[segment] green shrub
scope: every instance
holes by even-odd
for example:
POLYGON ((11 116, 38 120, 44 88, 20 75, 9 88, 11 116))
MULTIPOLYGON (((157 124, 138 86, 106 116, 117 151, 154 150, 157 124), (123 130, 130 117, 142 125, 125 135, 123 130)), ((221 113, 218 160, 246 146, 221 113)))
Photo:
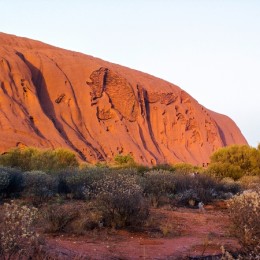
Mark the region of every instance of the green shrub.
POLYGON ((204 171, 204 169, 200 167, 196 166, 186 163, 179 163, 172 165, 171 170, 172 171, 176 172, 174 173, 184 174, 188 174, 200 172, 200 173, 204 171))
POLYGON ((91 195, 93 191, 93 185, 98 181, 104 177, 104 175, 110 171, 108 168, 98 168, 92 167, 94 168, 85 168, 80 170, 76 169, 69 169, 61 171, 59 171, 56 175, 59 181, 59 185, 58 187, 59 193, 71 194, 70 195, 70 197, 74 199, 90 199, 91 195))
POLYGON ((234 179, 232 180, 237 180, 241 178, 245 174, 244 172, 239 166, 230 164, 228 163, 223 163, 219 162, 217 163, 211 163, 209 166, 208 170, 210 174, 220 179, 228 177, 234 179))
POLYGON ((162 201, 162 199, 175 193, 175 186, 174 177, 172 173, 168 171, 162 170, 152 170, 150 171, 145 173, 143 177, 144 177, 143 180, 142 185, 144 189, 144 194, 149 197, 150 201, 151 201, 152 205, 156 207, 160 205, 162 201))
POLYGON ((135 163, 133 158, 132 155, 129 154, 125 155, 124 155, 119 154, 115 156, 114 159, 115 163, 118 165, 123 166, 130 165, 134 165, 135 163))
POLYGON ((79 164, 74 153, 68 150, 64 149, 56 149, 54 150, 45 150, 40 152, 39 155, 34 162, 34 169, 39 169, 48 172, 53 172, 58 171, 61 169, 77 167, 79 166, 79 164))
POLYGON ((123 174, 112 173, 106 175, 103 179, 97 182, 95 188, 96 200, 96 204, 98 208, 102 214, 104 221, 105 225, 115 227, 122 228, 122 227, 140 224, 147 218, 148 214, 148 206, 143 197, 143 190, 137 183, 135 176, 123 174))
POLYGON ((32 165, 34 157, 35 157, 38 152, 39 151, 33 148, 28 148, 24 149, 14 148, 5 153, 0 156, 0 164, 3 164, 1 165, 6 166, 14 168, 19 168, 22 170, 33 170, 31 165, 32 165))
POLYGON ((234 145, 228 147, 222 148, 215 152, 211 157, 211 161, 209 165, 209 171, 217 177, 219 178, 230 177, 236 180, 240 178, 245 175, 249 175, 252 176, 256 175, 260 176, 260 150, 256 148, 250 147, 246 145, 234 145))
POLYGON ((260 192, 244 192, 243 194, 235 196, 230 200, 228 204, 230 213, 230 217, 232 221, 234 226, 233 231, 239 240, 242 247, 242 255, 251 256, 251 258, 242 258, 245 259, 257 259, 256 257, 260 255, 260 192))
POLYGON ((183 205, 190 205, 192 200, 196 204, 201 201, 204 203, 208 203, 215 199, 223 199, 231 196, 236 193, 240 191, 240 186, 236 184, 229 185, 222 183, 218 182, 217 180, 212 177, 205 174, 190 175, 182 174, 174 174, 175 180, 174 182, 175 184, 176 195, 175 198, 178 204, 183 205))
POLYGON ((4 154, 0 156, 0 164, 6 166, 19 168, 24 171, 40 170, 49 172, 50 171, 57 171, 64 168, 71 167, 76 167, 79 165, 77 161, 76 156, 73 152, 65 149, 47 150, 41 150, 34 148, 29 147, 29 148, 20 149, 18 148, 12 149, 4 154))
POLYGON ((10 184, 11 178, 10 174, 5 169, 1 168, 0 171, 0 196, 3 196, 10 184))
POLYGON ((13 169, 8 167, 0 167, 0 196, 5 196, 9 197, 13 196, 17 196, 22 189, 22 184, 23 180, 22 173, 21 171, 17 169, 13 169))
POLYGON ((58 184, 57 179, 41 171, 31 171, 29 172, 25 172, 24 175, 24 188, 23 192, 26 197, 32 198, 34 202, 42 202, 50 198, 56 194, 57 192, 58 184))

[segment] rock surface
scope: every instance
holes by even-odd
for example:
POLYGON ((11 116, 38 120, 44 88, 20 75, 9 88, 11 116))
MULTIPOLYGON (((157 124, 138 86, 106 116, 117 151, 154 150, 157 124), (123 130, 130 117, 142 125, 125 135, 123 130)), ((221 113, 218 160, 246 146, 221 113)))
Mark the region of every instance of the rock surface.
POLYGON ((208 162, 210 154, 218 148, 232 144, 248 144, 236 125, 230 118, 211 111, 201 105, 187 93, 175 85, 163 80, 141 72, 104 61, 87 55, 58 48, 36 41, 11 35, 0 33, 0 152, 4 152, 10 148, 18 146, 33 146, 43 148, 53 148, 62 147, 74 150, 80 158, 92 163, 100 161, 111 161, 116 154, 132 154, 136 162, 148 165, 162 163, 187 162, 200 165, 208 162))

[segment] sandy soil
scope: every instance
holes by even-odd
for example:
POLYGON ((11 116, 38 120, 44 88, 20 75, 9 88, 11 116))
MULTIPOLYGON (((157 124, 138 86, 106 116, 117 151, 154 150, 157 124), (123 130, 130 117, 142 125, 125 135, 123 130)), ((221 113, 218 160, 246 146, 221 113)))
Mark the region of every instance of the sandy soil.
POLYGON ((227 249, 233 251, 239 248, 238 241, 230 235, 230 221, 224 209, 219 209, 215 206, 209 206, 203 213, 196 209, 179 208, 177 209, 152 209, 150 219, 144 229, 139 231, 114 230, 102 229, 93 231, 87 235, 78 237, 74 236, 70 237, 63 235, 55 237, 48 237, 47 241, 53 247, 64 253, 61 259, 69 259, 69 255, 76 253, 81 255, 83 259, 186 259, 190 256, 209 255, 216 255, 222 253, 220 248, 222 245, 227 249))

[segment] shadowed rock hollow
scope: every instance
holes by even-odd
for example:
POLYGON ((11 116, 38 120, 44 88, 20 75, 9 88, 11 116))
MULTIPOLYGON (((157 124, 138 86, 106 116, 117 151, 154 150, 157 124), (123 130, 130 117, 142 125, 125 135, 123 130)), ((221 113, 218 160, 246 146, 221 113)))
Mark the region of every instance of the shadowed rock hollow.
POLYGON ((236 125, 230 118, 211 111, 201 105, 187 93, 175 85, 163 80, 141 72, 104 61, 87 55, 58 48, 36 41, 11 35, 0 33, 0 153, 12 147, 21 146, 34 146, 42 148, 53 148, 62 147, 74 150, 80 158, 92 163, 99 161, 111 161, 116 154, 132 154, 136 162, 144 164, 184 162, 199 164, 208 162, 210 154, 218 148, 232 144, 246 144, 247 142, 236 125))

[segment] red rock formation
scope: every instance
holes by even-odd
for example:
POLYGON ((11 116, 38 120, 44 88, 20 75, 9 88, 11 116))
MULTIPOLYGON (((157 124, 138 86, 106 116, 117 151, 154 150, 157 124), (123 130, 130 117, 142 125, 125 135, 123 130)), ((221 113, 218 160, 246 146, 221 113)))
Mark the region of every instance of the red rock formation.
POLYGON ((200 164, 207 162, 210 154, 219 147, 231 144, 246 144, 247 142, 234 122, 227 117, 208 110, 200 104, 188 94, 175 85, 147 74, 114 64, 86 55, 58 48, 39 42, 28 39, 0 33, 0 127, 1 131, 0 146, 0 153, 12 147, 23 145, 47 148, 65 147, 76 151, 81 158, 90 162, 96 162, 102 160, 110 161, 118 153, 126 154, 131 153, 137 162, 145 164, 185 162, 200 164))

